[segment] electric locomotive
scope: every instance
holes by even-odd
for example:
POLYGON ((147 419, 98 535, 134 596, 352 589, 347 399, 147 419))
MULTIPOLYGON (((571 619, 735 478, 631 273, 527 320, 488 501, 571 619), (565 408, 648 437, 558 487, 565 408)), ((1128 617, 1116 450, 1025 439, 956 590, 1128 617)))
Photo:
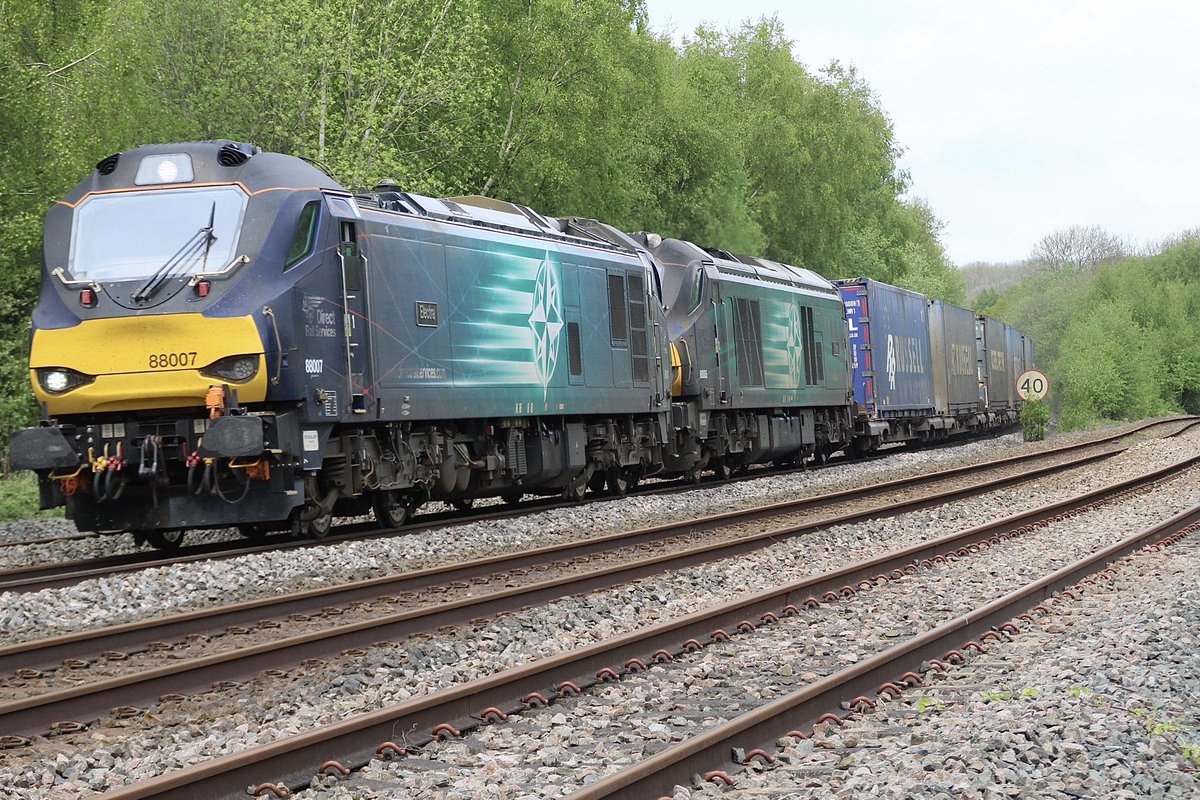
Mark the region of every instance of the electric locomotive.
POLYGON ((231 141, 141 147, 109 157, 47 215, 42 290, 34 316, 30 369, 43 424, 13 435, 12 466, 37 470, 44 508, 62 504, 81 530, 131 530, 161 546, 176 544, 185 528, 236 525, 250 537, 280 526, 324 536, 334 515, 373 511, 389 527, 426 500, 557 492, 576 497, 599 480, 619 490, 659 467, 671 400, 662 365, 670 361, 658 285, 649 256, 612 230, 549 219, 528 208, 481 199, 441 200, 396 192, 392 186, 358 199, 306 162, 231 141))
POLYGON ((733 471, 755 463, 795 464, 809 457, 819 461, 850 444, 854 427, 850 406, 852 389, 844 306, 832 283, 812 271, 760 258, 744 256, 650 234, 636 234, 661 266, 669 298, 667 316, 675 368, 676 430, 696 431, 693 439, 676 442, 669 456, 677 461, 692 460, 696 466, 673 468, 696 479, 703 467, 723 479, 733 471))

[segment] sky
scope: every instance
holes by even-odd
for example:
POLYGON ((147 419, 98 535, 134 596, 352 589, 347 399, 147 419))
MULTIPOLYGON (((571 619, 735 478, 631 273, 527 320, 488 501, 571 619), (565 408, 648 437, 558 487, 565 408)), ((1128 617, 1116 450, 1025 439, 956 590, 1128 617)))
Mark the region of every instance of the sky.
POLYGON ((834 59, 857 67, 894 123, 896 141, 905 152, 899 163, 912 174, 911 195, 925 198, 945 225, 942 240, 953 263, 1020 261, 1045 235, 1073 225, 1098 226, 1138 247, 1200 225, 1200 4, 1147 0, 1119 2, 1115 0, 1009 0, 1005 3, 940 0, 836 0, 823 2, 772 0, 646 0, 652 30, 680 41, 702 22, 723 31, 744 21, 777 14, 793 44, 793 56, 814 72, 834 59))

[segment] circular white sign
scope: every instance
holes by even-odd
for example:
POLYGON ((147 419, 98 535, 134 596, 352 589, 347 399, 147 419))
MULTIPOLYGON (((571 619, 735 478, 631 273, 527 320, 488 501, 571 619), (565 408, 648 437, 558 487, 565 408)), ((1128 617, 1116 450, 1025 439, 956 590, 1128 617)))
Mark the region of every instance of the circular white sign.
POLYGON ((1044 399, 1048 393, 1049 383, 1045 374, 1037 370, 1027 370, 1018 376, 1016 383, 1017 392, 1024 400, 1044 399))

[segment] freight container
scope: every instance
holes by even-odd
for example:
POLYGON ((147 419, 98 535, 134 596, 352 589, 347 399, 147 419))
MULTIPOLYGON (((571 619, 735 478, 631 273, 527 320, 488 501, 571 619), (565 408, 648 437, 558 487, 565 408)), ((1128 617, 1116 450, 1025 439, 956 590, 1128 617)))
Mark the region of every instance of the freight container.
POLYGON ((980 392, 980 399, 985 409, 993 411, 1015 408, 1015 377, 1011 369, 1005 323, 979 314, 976 325, 977 357, 980 392))
POLYGON ((863 412, 871 419, 895 419, 930 416, 935 404, 927 300, 923 295, 866 278, 836 281, 846 308, 851 362, 854 378, 854 397, 863 412))
POLYGON ((958 417, 980 411, 981 407, 976 357, 976 317, 973 311, 939 300, 929 300, 929 323, 935 412, 940 415, 958 417))
POLYGON ((1024 342, 1026 337, 1018 330, 1006 324, 1005 328, 1007 348, 1010 359, 1010 371, 1012 378, 1009 388, 1010 407, 1017 407, 1022 399, 1016 389, 1016 380, 1027 369, 1032 368, 1031 364, 1026 363, 1024 342))

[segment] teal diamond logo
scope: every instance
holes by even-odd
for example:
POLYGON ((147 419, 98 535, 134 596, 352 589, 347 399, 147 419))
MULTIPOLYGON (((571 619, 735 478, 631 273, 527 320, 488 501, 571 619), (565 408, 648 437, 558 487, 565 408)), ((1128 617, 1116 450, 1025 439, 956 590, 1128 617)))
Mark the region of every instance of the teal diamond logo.
POLYGON ((547 260, 542 260, 535 283, 533 304, 529 319, 529 326, 533 335, 534 353, 534 363, 539 381, 546 389, 554 372, 557 362, 559 337, 564 326, 559 281, 553 265, 547 260))

